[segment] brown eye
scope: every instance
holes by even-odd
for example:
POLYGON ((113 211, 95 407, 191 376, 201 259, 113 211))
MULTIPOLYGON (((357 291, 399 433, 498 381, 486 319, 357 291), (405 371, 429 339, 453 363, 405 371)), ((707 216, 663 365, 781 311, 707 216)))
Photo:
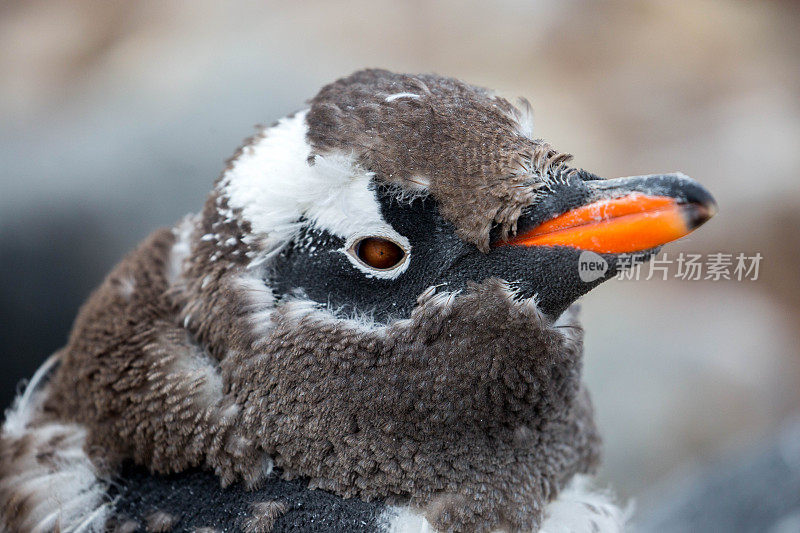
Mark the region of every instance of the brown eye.
POLYGON ((390 269, 401 263, 405 255, 404 250, 397 244, 389 240, 377 237, 367 237, 356 243, 354 250, 358 258, 367 265, 375 269, 384 270, 390 269))

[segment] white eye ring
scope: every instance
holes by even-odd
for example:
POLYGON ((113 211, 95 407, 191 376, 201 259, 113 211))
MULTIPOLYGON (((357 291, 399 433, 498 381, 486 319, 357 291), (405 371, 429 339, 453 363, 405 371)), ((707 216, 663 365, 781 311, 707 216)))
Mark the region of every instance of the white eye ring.
POLYGON ((392 231, 379 231, 372 234, 353 236, 347 240, 344 246, 340 251, 344 253, 355 267, 369 277, 381 279, 395 279, 407 269, 410 262, 411 247, 407 238, 392 231), (385 241, 395 245, 403 254, 396 263, 387 268, 377 268, 367 263, 363 258, 359 256, 360 245, 369 239, 373 239, 385 241))

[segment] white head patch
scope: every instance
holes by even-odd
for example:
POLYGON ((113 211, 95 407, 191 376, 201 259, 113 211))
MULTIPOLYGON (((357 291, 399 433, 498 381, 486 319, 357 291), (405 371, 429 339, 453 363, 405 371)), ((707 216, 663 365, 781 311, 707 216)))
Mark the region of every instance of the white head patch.
POLYGON ((267 255, 277 250, 294 236, 303 224, 300 219, 306 219, 312 227, 326 231, 349 242, 359 237, 377 235, 408 244, 407 240, 396 232, 382 217, 376 194, 371 185, 373 174, 361 168, 353 155, 345 153, 314 155, 307 139, 306 111, 301 111, 291 117, 280 120, 275 126, 263 130, 255 142, 245 147, 223 176, 218 187, 228 202, 230 220, 234 217, 233 210, 238 210, 243 220, 250 223, 252 234, 244 239, 248 244, 259 246, 267 255))

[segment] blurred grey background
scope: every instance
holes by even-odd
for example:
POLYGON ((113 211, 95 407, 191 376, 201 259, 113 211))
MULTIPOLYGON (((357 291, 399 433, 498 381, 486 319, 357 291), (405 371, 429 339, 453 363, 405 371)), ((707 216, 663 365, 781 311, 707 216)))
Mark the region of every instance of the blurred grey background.
MULTIPOLYGON (((642 516, 658 521, 656 509, 707 472, 724 470, 800 434, 790 432, 800 404, 800 50, 800 11, 796 2, 715 0, 675 1, 502 0, 498 2, 365 0, 280 2, 4 0, 0 5, 0 401, 7 406, 18 382, 64 341, 78 306, 116 261, 151 231, 199 208, 226 160, 257 123, 268 123, 298 108, 324 84, 367 65, 408 72, 436 72, 497 89, 504 97, 526 96, 534 106, 537 134, 576 156, 576 164, 606 177, 680 170, 707 184, 719 202, 721 213, 697 234, 668 248, 670 252, 763 254, 758 281, 609 281, 584 299, 584 321, 587 331, 586 372, 606 441, 604 478, 623 498, 636 498, 642 516)), ((785 464, 800 468, 800 450, 793 448, 785 464)), ((800 532, 800 515, 781 526, 800 532)))

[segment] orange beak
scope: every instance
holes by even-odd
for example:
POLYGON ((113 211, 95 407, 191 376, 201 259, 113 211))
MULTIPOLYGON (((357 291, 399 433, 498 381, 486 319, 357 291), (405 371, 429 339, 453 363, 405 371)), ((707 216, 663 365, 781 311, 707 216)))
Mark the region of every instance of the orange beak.
POLYGON ((506 241, 501 245, 546 246, 565 246, 601 253, 615 254, 637 252, 654 248, 686 236, 714 215, 716 211, 715 204, 681 203, 674 198, 665 196, 653 196, 638 192, 634 192, 622 197, 601 200, 568 211, 506 241))

